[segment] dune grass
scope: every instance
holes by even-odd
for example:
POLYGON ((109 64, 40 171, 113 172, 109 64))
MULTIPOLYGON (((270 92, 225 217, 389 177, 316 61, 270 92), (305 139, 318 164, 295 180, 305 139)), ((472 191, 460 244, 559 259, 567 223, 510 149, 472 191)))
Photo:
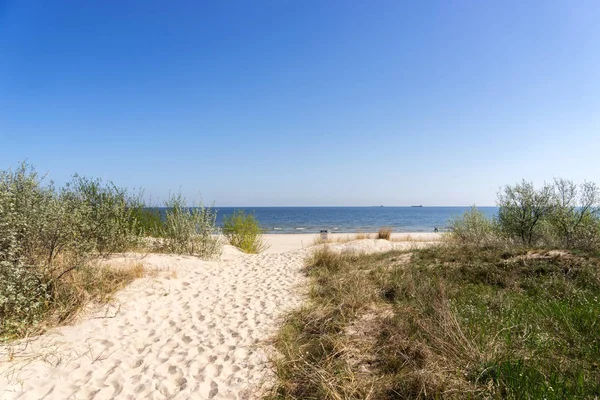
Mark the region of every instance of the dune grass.
POLYGON ((267 250, 269 246, 264 239, 263 230, 255 216, 252 214, 247 214, 242 210, 237 210, 232 214, 224 217, 223 222, 222 232, 227 241, 232 245, 238 248, 242 251, 249 254, 257 254, 267 250))
POLYGON ((534 399, 595 398, 600 395, 600 324, 597 319, 600 314, 600 255, 591 253, 529 251, 521 249, 479 248, 460 246, 437 246, 409 253, 396 252, 360 256, 335 254, 324 247, 319 249, 307 260, 306 272, 310 279, 310 300, 304 307, 289 314, 274 341, 280 355, 274 362, 278 382, 267 397, 273 399, 334 399, 485 398, 534 399))
POLYGON ((392 232, 392 229, 388 227, 384 227, 380 228, 377 235, 377 239, 390 240, 392 232))

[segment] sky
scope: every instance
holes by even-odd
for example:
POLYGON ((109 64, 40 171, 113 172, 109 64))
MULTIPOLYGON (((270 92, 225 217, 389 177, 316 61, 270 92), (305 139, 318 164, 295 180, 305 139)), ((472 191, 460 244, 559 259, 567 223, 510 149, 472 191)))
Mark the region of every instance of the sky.
POLYGON ((556 177, 600 182, 600 3, 596 1, 308 1, 122 1, 0 0, 0 169, 14 168, 23 159, 61 185, 75 173, 110 180, 122 187, 143 189, 148 202, 159 204, 171 193, 180 191, 192 202, 229 206, 494 205, 498 188, 525 179, 539 185, 556 177))

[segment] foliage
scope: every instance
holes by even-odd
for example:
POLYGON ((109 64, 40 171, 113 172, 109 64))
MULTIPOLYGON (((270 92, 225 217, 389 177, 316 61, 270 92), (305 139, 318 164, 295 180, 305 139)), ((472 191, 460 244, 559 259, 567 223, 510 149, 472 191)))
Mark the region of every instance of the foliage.
POLYGON ((143 206, 138 196, 129 196, 126 190, 116 187, 113 183, 103 184, 101 180, 82 177, 76 175, 63 191, 63 197, 70 198, 79 208, 80 216, 79 220, 80 237, 90 242, 93 250, 105 254, 122 251, 137 244, 139 231, 137 219, 133 216, 143 206))
POLYGON ((132 218, 136 220, 138 228, 143 235, 157 238, 162 236, 165 230, 164 221, 160 211, 158 208, 146 207, 140 207, 133 210, 132 218))
POLYGON ((498 193, 498 202, 499 210, 498 219, 502 232, 508 237, 517 239, 524 245, 534 245, 541 237, 539 227, 544 218, 554 211, 555 204, 553 201, 553 189, 551 185, 545 185, 540 189, 536 190, 531 182, 523 181, 513 186, 507 185, 502 191, 498 193))
POLYGON ((507 186, 498 195, 499 212, 497 219, 489 220, 474 207, 462 216, 450 222, 450 238, 456 242, 466 245, 482 246, 493 245, 558 248, 588 250, 600 250, 600 190, 595 183, 585 182, 578 186, 568 179, 555 179, 553 184, 547 184, 537 191, 532 184, 524 181, 514 186, 507 186))
MULTIPOLYGON (((58 289, 83 270, 93 255, 123 250, 135 243, 137 239, 135 222, 131 217, 132 211, 139 203, 136 198, 129 197, 125 191, 111 184, 104 185, 99 181, 76 177, 62 189, 56 189, 52 182, 47 182, 29 165, 22 163, 14 170, 0 171, 0 337, 12 337, 25 334, 57 310, 57 305, 61 300, 58 289)), ((73 288, 75 292, 83 295, 84 291, 73 288)))
POLYGON ((409 253, 394 252, 362 256, 337 254, 321 247, 307 261, 306 271, 310 279, 309 302, 299 309, 289 313, 275 340, 280 356, 274 360, 277 379, 269 398, 286 399, 321 399, 480 398, 535 399, 594 398, 600 394, 600 375, 597 362, 600 356, 600 325, 597 318, 600 312, 600 258, 587 254, 578 255, 564 251, 510 251, 497 247, 476 248, 472 246, 453 245, 433 247, 409 253))
POLYGON ((450 221, 450 235, 452 239, 464 245, 473 245, 477 246, 484 245, 488 245, 497 242, 497 227, 494 221, 489 219, 473 205, 470 210, 466 211, 463 215, 450 221))
POLYGON ((216 229, 215 225, 217 212, 213 209, 201 206, 197 207, 187 207, 186 200, 180 193, 176 195, 170 195, 165 204, 167 208, 166 217, 162 234, 164 241, 163 247, 168 251, 174 253, 183 253, 208 258, 219 255, 221 251, 221 243, 216 235, 216 229))
POLYGON ((232 214, 224 217, 222 230, 223 234, 229 243, 246 253, 257 254, 267 249, 268 247, 263 238, 263 231, 260 226, 254 215, 250 214, 246 214, 243 210, 237 210, 232 214))
POLYGON ((554 211, 549 217, 549 223, 557 240, 556 246, 570 249, 574 248, 587 249, 598 248, 600 243, 600 224, 598 219, 600 211, 600 191, 595 183, 585 182, 578 187, 571 180, 561 179, 555 179, 554 186, 554 196, 555 206, 554 211))

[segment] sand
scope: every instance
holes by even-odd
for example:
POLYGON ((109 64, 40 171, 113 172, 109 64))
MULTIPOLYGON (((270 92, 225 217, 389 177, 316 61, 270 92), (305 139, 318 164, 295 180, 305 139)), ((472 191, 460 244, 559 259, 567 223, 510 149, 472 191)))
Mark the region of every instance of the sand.
MULTIPOLYGON (((0 399, 241 399, 258 397, 273 376, 268 360, 268 340, 275 332, 285 312, 301 304, 304 277, 301 271, 304 259, 311 250, 315 235, 266 235, 271 248, 259 255, 244 254, 226 245, 220 259, 213 261, 204 261, 195 257, 154 254, 145 255, 133 254, 115 257, 108 262, 122 266, 141 262, 149 269, 157 271, 157 276, 139 279, 117 294, 111 304, 87 312, 78 323, 58 328, 41 336, 0 347, 0 399)), ((422 247, 438 237, 412 235, 411 241, 397 242, 367 239, 328 245, 336 251, 370 252, 401 248, 422 247)))

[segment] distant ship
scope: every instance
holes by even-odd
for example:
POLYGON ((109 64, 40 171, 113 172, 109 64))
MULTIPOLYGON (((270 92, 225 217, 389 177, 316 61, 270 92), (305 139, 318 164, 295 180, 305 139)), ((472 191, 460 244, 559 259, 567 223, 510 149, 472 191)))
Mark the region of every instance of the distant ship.
POLYGON ((410 206, 413 207, 424 207, 421 205, 412 205, 414 206, 410 206))

